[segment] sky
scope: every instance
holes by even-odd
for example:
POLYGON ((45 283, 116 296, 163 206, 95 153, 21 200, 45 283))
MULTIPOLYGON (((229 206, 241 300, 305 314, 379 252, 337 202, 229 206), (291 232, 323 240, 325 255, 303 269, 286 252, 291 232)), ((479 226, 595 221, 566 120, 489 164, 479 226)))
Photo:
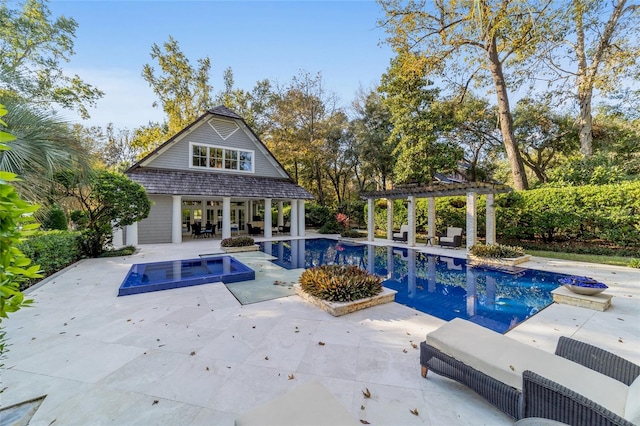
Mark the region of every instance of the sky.
MULTIPOLYGON (((62 15, 74 19, 78 24, 74 46, 75 55, 62 67, 67 75, 77 74, 86 82, 105 92, 105 96, 90 110, 91 118, 82 124, 105 126, 111 121, 117 129, 133 129, 152 121, 163 121, 163 112, 151 106, 157 98, 141 75, 144 64, 156 65, 149 55, 154 42, 160 46, 172 36, 195 68, 199 58, 209 57, 211 61, 210 81, 216 94, 223 89, 223 71, 230 67, 233 71, 236 88, 250 91, 257 81, 265 79, 284 85, 302 71, 315 75, 320 72, 327 90, 335 93, 345 108, 350 106, 359 87, 370 88, 377 84, 388 66, 392 55, 390 47, 383 43, 386 34, 376 23, 384 16, 381 7, 373 1, 89 1, 65 1, 51 0, 49 6, 53 18, 62 15)), ((79 121, 78 115, 62 109, 59 114, 71 121, 79 121)))

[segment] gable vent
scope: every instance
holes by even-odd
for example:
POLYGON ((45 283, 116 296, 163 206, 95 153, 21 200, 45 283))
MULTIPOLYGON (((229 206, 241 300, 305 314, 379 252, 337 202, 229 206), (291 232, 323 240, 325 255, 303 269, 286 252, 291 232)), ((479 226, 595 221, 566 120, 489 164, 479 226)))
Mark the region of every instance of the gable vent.
POLYGON ((232 135, 239 130, 239 126, 235 122, 223 120, 216 119, 212 119, 207 122, 223 140, 227 139, 232 135))

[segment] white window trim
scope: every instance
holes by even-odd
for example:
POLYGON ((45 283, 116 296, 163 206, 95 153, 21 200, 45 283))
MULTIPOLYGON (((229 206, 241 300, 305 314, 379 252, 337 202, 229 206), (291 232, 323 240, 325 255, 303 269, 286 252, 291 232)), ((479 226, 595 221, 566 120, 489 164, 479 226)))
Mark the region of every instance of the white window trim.
POLYGON ((188 167, 191 169, 204 170, 240 173, 252 174, 255 173, 255 164, 256 158, 254 150, 242 149, 228 147, 203 143, 189 142, 188 167), (251 170, 232 169, 228 169, 224 167, 226 160, 226 151, 235 151, 238 153, 237 160, 238 168, 240 165, 240 152, 246 152, 251 154, 251 170), (207 166, 193 166, 193 152, 194 146, 207 147, 207 166), (223 157, 223 167, 219 168, 209 167, 209 158, 210 148, 223 149, 224 154, 223 157))

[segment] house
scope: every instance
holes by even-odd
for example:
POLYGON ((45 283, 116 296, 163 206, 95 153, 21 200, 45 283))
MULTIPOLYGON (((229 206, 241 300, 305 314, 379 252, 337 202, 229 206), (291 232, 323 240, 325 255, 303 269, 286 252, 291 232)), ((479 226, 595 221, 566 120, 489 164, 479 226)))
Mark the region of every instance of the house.
MULTIPOLYGON (((264 237, 270 237, 285 221, 283 210, 285 204, 290 205, 290 236, 305 236, 305 200, 314 199, 309 192, 295 183, 282 166, 240 116, 222 105, 211 109, 127 170, 125 174, 132 180, 142 185, 153 203, 149 216, 145 219, 128 227, 119 237, 122 242, 129 245, 156 243, 181 243, 184 237, 190 238, 194 222, 204 229, 207 222, 215 227, 215 234, 224 238, 246 233, 250 222, 259 221, 264 237), (269 213, 276 206, 278 211, 276 222, 269 213)), ((114 235, 114 244, 118 236, 114 235)))

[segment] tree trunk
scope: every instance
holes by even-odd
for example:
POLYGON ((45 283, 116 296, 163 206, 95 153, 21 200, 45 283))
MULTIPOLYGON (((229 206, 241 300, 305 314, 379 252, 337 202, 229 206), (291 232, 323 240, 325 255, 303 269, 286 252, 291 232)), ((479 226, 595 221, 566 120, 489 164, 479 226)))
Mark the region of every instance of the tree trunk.
POLYGON ((524 168, 524 165, 514 136, 512 115, 510 109, 508 94, 501 63, 498 56, 496 41, 494 36, 490 42, 487 50, 489 57, 489 64, 495 87, 498 107, 501 132, 505 148, 510 165, 515 189, 518 190, 528 189, 528 183, 524 168))

